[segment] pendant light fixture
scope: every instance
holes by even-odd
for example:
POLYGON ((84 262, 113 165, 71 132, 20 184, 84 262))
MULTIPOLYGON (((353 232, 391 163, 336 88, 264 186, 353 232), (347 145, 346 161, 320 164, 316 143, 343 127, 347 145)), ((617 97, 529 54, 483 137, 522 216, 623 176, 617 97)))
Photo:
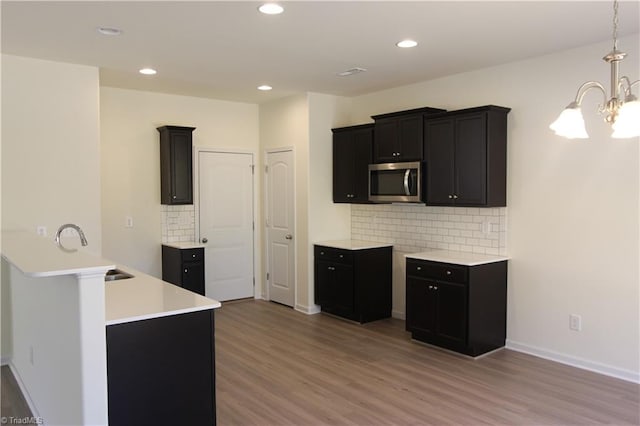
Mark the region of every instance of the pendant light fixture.
POLYGON ((626 76, 619 77, 619 64, 627 54, 617 49, 618 13, 618 0, 614 0, 613 6, 614 10, 613 25, 613 50, 602 59, 611 65, 611 97, 607 100, 606 90, 602 84, 596 81, 590 81, 583 84, 578 90, 576 97, 550 126, 556 135, 562 136, 570 139, 579 138, 583 139, 588 137, 581 109, 582 101, 587 91, 594 88, 600 89, 604 97, 604 102, 599 109, 599 113, 606 113, 605 121, 611 124, 613 130, 612 138, 627 138, 640 136, 640 102, 631 91, 633 86, 639 84, 640 80, 632 81, 626 76))

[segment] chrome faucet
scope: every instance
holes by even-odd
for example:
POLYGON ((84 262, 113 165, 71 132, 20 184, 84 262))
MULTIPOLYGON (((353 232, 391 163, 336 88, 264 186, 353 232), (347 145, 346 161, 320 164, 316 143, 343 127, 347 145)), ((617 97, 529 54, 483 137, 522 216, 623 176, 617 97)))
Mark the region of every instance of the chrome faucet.
POLYGON ((60 226, 56 233, 56 234, 55 238, 56 244, 61 245, 60 240, 61 234, 65 228, 71 228, 76 230, 80 237, 81 245, 87 247, 88 243, 85 236, 83 231, 82 230, 78 225, 72 224, 62 224, 64 225, 60 226))

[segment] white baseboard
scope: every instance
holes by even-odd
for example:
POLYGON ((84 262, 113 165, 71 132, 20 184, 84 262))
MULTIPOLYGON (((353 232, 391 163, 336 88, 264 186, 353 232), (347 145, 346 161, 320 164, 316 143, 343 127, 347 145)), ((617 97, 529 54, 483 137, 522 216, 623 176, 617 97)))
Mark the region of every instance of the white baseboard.
POLYGON ((393 319, 394 318, 402 320, 406 320, 406 316, 405 312, 397 311, 392 311, 391 315, 393 319))
MULTIPOLYGON (((30 396, 30 395, 17 370, 11 361, 6 365, 8 365, 25 400, 32 414, 32 417, 37 418, 40 420, 43 420, 38 411, 33 401, 30 396)), ((39 424, 45 424, 44 422, 39 424)))
POLYGON ((640 383, 640 372, 623 369, 600 363, 580 358, 557 352, 533 346, 519 342, 507 339, 506 344, 506 348, 564 364, 583 369, 635 383, 640 383))
POLYGON ((308 315, 312 315, 317 314, 321 312, 320 307, 321 306, 315 305, 311 307, 303 305, 297 304, 296 304, 294 308, 296 311, 301 312, 308 315))

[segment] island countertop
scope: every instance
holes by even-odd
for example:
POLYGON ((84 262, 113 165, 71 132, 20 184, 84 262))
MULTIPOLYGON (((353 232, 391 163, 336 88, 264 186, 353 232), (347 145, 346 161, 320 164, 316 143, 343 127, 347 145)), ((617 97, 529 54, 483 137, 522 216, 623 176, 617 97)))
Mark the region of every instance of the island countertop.
POLYGON ((103 273, 115 267, 114 263, 94 255, 84 250, 72 251, 66 251, 56 245, 53 240, 24 231, 2 231, 2 256, 27 276, 38 278, 45 277, 99 273, 103 273))
POLYGON ((221 306, 220 302, 207 298, 126 266, 95 255, 83 249, 75 251, 66 251, 57 246, 52 240, 24 231, 2 231, 2 256, 25 275, 34 278, 43 278, 69 275, 80 276, 105 274, 109 270, 117 268, 131 274, 133 278, 100 283, 105 286, 105 324, 109 325, 217 308, 221 306))
POLYGON ((198 294, 122 265, 118 265, 118 269, 122 270, 131 274, 133 278, 105 282, 105 309, 106 325, 111 325, 192 312, 203 310, 220 308, 221 303, 217 301, 198 294))

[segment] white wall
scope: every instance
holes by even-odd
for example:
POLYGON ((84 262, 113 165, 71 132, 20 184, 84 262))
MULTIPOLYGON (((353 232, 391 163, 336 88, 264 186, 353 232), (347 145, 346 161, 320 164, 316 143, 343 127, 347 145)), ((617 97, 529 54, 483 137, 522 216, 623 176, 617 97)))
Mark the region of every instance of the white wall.
MULTIPOLYGON (((310 295, 308 278, 309 268, 308 262, 309 254, 308 189, 309 181, 308 177, 309 157, 309 111, 307 95, 296 95, 260 105, 260 142, 262 154, 262 164, 266 163, 265 153, 269 150, 286 147, 292 147, 294 151, 295 197, 295 223, 294 242, 296 250, 296 268, 295 277, 296 283, 295 308, 307 313, 311 308, 308 303, 310 295)), ((262 256, 263 270, 268 273, 266 262, 266 248, 263 244, 262 256)), ((265 224, 264 207, 264 198, 263 196, 260 223, 265 224)), ((264 241, 266 242, 265 228, 260 226, 264 241)))
POLYGON ((308 187, 309 237, 309 249, 307 262, 309 266, 309 295, 308 306, 314 306, 314 281, 313 244, 322 241, 340 239, 349 239, 351 235, 351 204, 334 204, 332 187, 333 179, 333 157, 332 128, 340 127, 350 119, 351 104, 348 98, 312 93, 308 93, 309 109, 309 158, 308 167, 309 183, 308 187))
MULTIPOLYGON (((82 226, 89 243, 88 249, 97 254, 101 252, 99 109, 98 68, 53 62, 7 55, 2 56, 2 229, 24 229, 35 233, 38 225, 46 226, 50 239, 61 224, 71 222, 82 226)), ((3 309, 2 358, 11 355, 11 333, 4 333, 10 324, 10 310, 7 304, 9 292, 4 278, 2 282, 3 309)))
MULTIPOLYGON (((258 105, 113 88, 102 86, 100 108, 102 144, 101 142, 103 227, 103 256, 117 262, 121 262, 157 277, 161 277, 161 220, 159 154, 159 135, 156 128, 163 125, 175 125, 196 127, 193 137, 194 146, 254 152, 258 158, 258 105), (125 228, 125 216, 132 216, 134 228, 125 228)), ((255 189, 259 201, 260 188, 258 184, 255 189)))
MULTIPOLYGON (((441 107, 449 110, 491 104, 511 107, 508 130, 508 196, 507 249, 512 258, 509 264, 508 345, 517 349, 633 380, 639 381, 640 336, 639 323, 639 139, 616 140, 610 138, 610 129, 596 112, 601 95, 589 93, 585 98, 583 110, 591 138, 584 141, 571 141, 554 136, 547 127, 573 98, 580 84, 588 80, 598 80, 609 86, 609 66, 600 59, 612 48, 607 42, 546 56, 357 97, 353 99, 353 124, 369 122, 369 115, 424 106, 441 107), (569 314, 582 315, 582 332, 569 331, 569 314)), ((622 64, 622 72, 636 80, 640 74, 638 36, 621 38, 618 45, 630 54, 622 64)))

